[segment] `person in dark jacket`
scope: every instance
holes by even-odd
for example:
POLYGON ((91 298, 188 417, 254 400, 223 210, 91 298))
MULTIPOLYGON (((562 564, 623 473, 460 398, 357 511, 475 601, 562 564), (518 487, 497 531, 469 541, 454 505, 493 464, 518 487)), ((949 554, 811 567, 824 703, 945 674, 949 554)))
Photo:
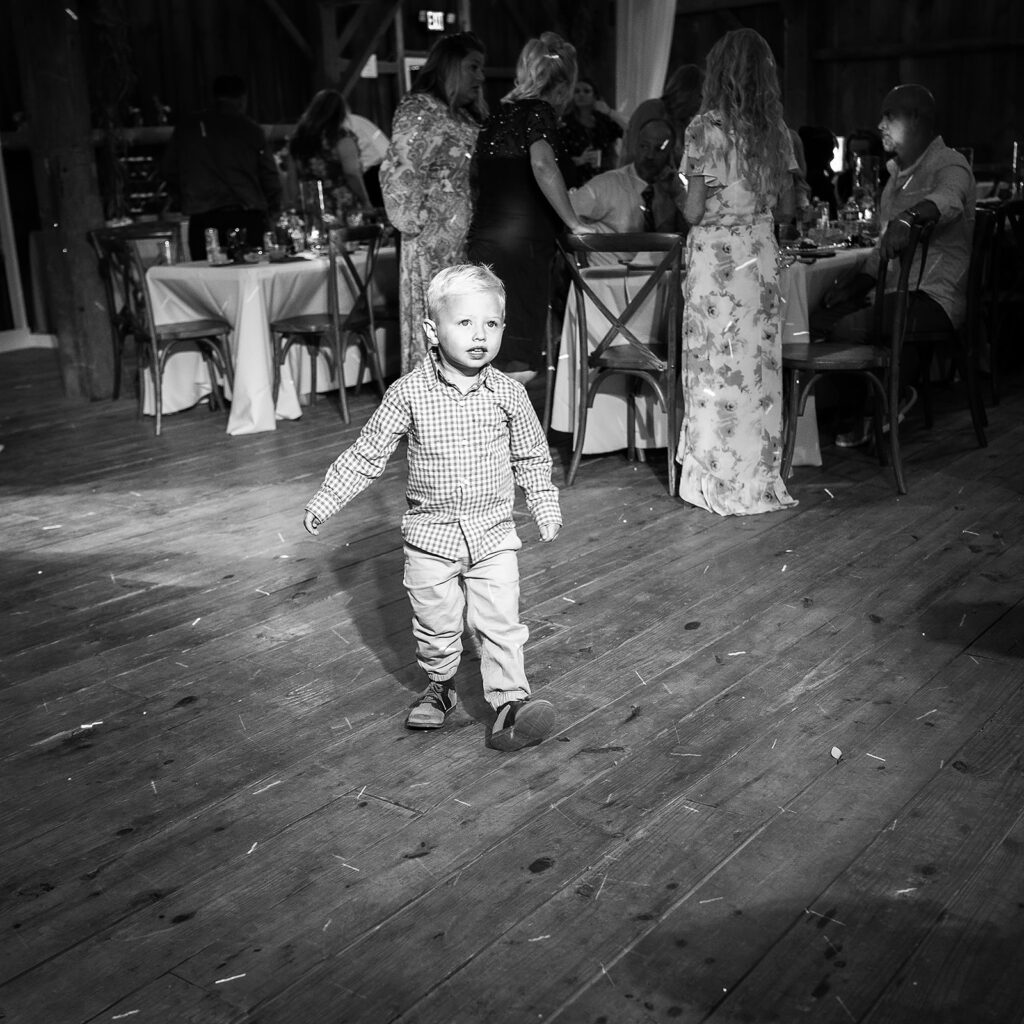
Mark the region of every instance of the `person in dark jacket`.
POLYGON ((169 189, 180 197, 181 209, 189 218, 189 247, 192 260, 205 259, 205 233, 207 228, 217 228, 222 247, 226 245, 229 230, 244 230, 247 246, 260 246, 270 217, 279 210, 282 190, 280 176, 261 127, 246 115, 247 91, 245 83, 237 76, 220 76, 213 83, 214 107, 191 116, 176 127, 164 159, 163 173, 169 189))

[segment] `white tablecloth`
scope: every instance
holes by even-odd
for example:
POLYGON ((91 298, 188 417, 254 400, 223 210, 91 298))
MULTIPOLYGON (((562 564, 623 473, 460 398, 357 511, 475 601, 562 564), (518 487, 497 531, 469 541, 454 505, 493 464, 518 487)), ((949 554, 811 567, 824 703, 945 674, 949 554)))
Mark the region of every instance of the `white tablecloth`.
MULTIPOLYGON (((807 340, 810 311, 816 308, 827 290, 836 282, 842 282, 855 275, 867 258, 869 250, 843 250, 836 255, 809 263, 796 263, 780 272, 783 326, 782 341, 807 340)), ((627 380, 617 377, 598 395, 588 417, 584 454, 618 451, 626 446, 627 380)), ((557 366, 552 411, 552 429, 567 432, 574 431, 577 390, 577 364, 575 296, 571 291, 566 311, 557 366)), ((593 289, 611 310, 621 311, 642 286, 647 275, 640 267, 594 267, 584 272, 593 289)), ((644 448, 665 447, 666 418, 648 392, 639 401, 637 425, 637 445, 644 448)), ((814 401, 809 400, 799 426, 794 464, 821 465, 814 401)), ((608 329, 609 323, 588 300, 587 315, 589 342, 593 348, 608 329)), ((655 297, 651 297, 640 312, 648 324, 655 313, 655 297)))
MULTIPOLYGON (((244 434, 276 429, 277 418, 295 419, 303 415, 299 396, 310 392, 309 362, 301 348, 293 348, 282 371, 276 410, 272 400, 273 371, 269 324, 276 319, 326 310, 326 259, 279 263, 230 265, 214 267, 202 262, 153 266, 147 276, 157 324, 213 317, 221 318, 232 324, 231 345, 235 377, 227 433, 244 434)), ((209 394, 210 386, 206 367, 197 350, 183 348, 169 359, 163 381, 163 410, 165 414, 189 408, 209 394)), ((344 312, 350 309, 355 296, 346 271, 341 267, 340 309, 344 312)), ((346 384, 355 385, 359 367, 357 349, 349 348, 345 362, 346 384)), ((322 355, 318 367, 318 391, 338 387, 322 355)), ((145 380, 144 413, 154 413, 152 380, 145 380)), ((383 331, 378 330, 378 345, 384 366, 383 331)))

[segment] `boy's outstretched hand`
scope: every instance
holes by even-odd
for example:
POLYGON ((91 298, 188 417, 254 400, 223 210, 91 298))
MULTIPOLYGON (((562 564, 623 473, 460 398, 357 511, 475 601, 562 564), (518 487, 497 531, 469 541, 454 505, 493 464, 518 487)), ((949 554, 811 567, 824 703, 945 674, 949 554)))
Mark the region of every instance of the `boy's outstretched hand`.
POLYGON ((318 536, 321 523, 313 513, 307 510, 304 517, 303 526, 308 533, 314 536, 318 536))
POLYGON ((560 530, 560 525, 554 524, 546 524, 540 527, 540 537, 543 542, 549 542, 554 540, 557 536, 560 530))

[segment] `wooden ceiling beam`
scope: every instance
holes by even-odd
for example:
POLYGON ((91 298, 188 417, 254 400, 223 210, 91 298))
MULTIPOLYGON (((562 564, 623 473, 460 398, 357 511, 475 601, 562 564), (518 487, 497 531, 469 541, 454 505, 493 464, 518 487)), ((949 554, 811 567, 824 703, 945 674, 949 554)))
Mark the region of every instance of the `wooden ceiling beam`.
POLYGON ((343 2, 336 0, 320 3, 325 48, 329 47, 333 52, 332 56, 339 57, 361 26, 364 18, 368 15, 371 5, 363 0, 358 0, 354 5, 350 0, 343 2), (336 18, 335 17, 337 9, 343 6, 358 6, 357 12, 349 18, 341 34, 337 34, 336 18))
MULTIPOLYGON (((401 6, 401 0, 391 0, 390 4, 385 8, 372 35, 342 75, 339 84, 339 90, 346 99, 354 87, 366 62, 375 51, 381 39, 392 23, 401 6)), ((383 5, 376 2, 373 6, 379 10, 383 5)))
POLYGON ((314 57, 312 49, 305 38, 288 15, 281 7, 278 0, 264 0, 265 5, 276 18, 287 34, 297 46, 302 54, 312 61, 314 57))
POLYGON ((516 0, 502 0, 502 6, 514 25, 520 37, 525 41, 535 35, 527 26, 518 8, 516 0))

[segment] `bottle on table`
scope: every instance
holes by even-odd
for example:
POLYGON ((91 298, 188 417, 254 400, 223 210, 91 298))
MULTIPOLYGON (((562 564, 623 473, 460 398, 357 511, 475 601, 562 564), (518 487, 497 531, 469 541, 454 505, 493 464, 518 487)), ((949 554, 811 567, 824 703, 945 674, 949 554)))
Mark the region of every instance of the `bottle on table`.
POLYGON ((221 247, 217 228, 210 227, 205 230, 205 245, 207 262, 211 265, 219 265, 228 261, 221 247))

